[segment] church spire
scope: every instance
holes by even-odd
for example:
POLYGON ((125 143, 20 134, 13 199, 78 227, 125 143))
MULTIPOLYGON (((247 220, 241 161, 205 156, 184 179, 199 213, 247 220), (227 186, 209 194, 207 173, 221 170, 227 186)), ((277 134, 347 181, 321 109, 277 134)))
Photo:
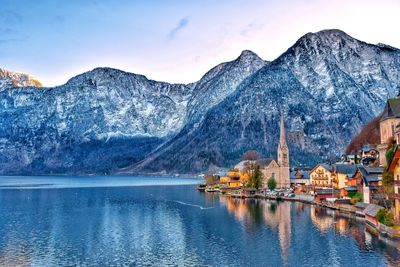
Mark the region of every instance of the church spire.
POLYGON ((284 120, 283 115, 281 115, 280 128, 280 140, 279 144, 282 148, 282 146, 286 146, 286 136, 285 131, 284 120))

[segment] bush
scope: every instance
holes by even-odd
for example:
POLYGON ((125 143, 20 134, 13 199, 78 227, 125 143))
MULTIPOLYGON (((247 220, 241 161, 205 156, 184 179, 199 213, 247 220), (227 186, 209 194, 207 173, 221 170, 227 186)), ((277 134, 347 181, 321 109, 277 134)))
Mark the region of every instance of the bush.
POLYGON ((385 209, 381 209, 377 214, 377 218, 379 222, 387 226, 393 226, 393 216, 391 212, 389 210, 385 209))
POLYGON ((355 192, 349 192, 347 196, 351 198, 351 203, 354 204, 358 202, 362 202, 363 201, 363 197, 361 193, 357 191, 355 192))

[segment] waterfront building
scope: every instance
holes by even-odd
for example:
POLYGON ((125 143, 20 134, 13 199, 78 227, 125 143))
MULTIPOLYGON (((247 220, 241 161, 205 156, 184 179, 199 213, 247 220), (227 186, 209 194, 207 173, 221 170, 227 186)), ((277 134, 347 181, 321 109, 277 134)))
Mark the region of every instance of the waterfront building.
POLYGON ((365 218, 366 223, 374 227, 375 227, 379 224, 378 223, 377 215, 380 210, 385 208, 378 205, 373 204, 369 204, 364 210, 365 218))
POLYGON ((310 180, 310 184, 318 188, 325 187, 332 187, 332 177, 333 179, 332 172, 332 165, 326 164, 319 164, 313 168, 310 172, 309 174, 310 180))
POLYGON ((332 178, 333 176, 332 183, 333 187, 338 189, 342 189, 346 187, 347 186, 346 184, 350 178, 351 177, 355 174, 359 165, 353 164, 334 164, 332 167, 332 178))
POLYGON ((280 126, 280 137, 277 152, 277 161, 273 160, 275 159, 270 160, 262 170, 263 174, 263 182, 265 188, 268 180, 272 176, 276 180, 278 188, 290 188, 290 174, 289 153, 289 149, 286 140, 286 136, 283 117, 281 117, 280 126))
POLYGON ((366 203, 379 203, 379 201, 382 197, 380 192, 379 194, 379 190, 382 185, 382 181, 383 167, 371 167, 359 166, 356 172, 353 176, 356 182, 357 191, 363 195, 363 201, 366 203))
POLYGON ((310 185, 310 182, 309 171, 303 170, 294 170, 290 172, 290 184, 294 186, 301 185, 310 185))
POLYGON ((398 145, 394 153, 393 160, 389 163, 388 170, 389 173, 393 174, 394 182, 394 211, 393 213, 396 220, 400 220, 400 159, 400 150, 399 145, 398 145))

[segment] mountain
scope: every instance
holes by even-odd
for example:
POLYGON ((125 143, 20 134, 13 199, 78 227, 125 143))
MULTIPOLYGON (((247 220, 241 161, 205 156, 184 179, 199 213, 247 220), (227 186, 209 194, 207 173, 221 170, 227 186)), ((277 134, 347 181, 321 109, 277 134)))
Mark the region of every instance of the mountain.
POLYGON ((245 51, 235 60, 217 65, 196 82, 191 84, 172 84, 150 80, 144 76, 108 68, 98 68, 74 77, 64 85, 52 88, 18 87, 9 84, 0 91, 0 174, 42 174, 55 173, 88 174, 152 172, 172 172, 185 173, 203 171, 211 164, 228 167, 240 160, 242 153, 249 149, 257 150, 265 157, 275 157, 279 133, 279 119, 282 113, 285 118, 292 164, 305 163, 311 164, 341 154, 350 140, 364 125, 381 112, 387 97, 396 95, 400 88, 400 50, 386 45, 371 45, 353 38, 340 30, 326 30, 306 34, 276 60, 269 62, 263 60, 251 51, 245 51))
POLYGON ((0 92, 0 151, 1 173, 107 173, 115 169, 138 160, 182 127, 186 113, 186 106, 193 88, 189 85, 164 83, 150 80, 143 76, 108 68, 98 68, 72 78, 64 86, 37 89, 32 87, 16 88, 9 88, 0 92))
POLYGON ((20 88, 10 87, 0 93, 0 164, 0 173, 6 174, 87 173, 113 173, 119 169, 143 159, 147 154, 179 132, 191 116, 196 113, 191 106, 203 106, 202 97, 214 95, 215 104, 230 90, 240 83, 243 79, 261 67, 265 62, 250 52, 244 52, 239 58, 231 62, 224 63, 216 67, 208 73, 197 83, 186 85, 151 81, 144 76, 107 68, 98 68, 72 78, 64 85, 58 87, 37 89, 30 87, 20 88), (212 90, 208 87, 218 83, 212 90))
POLYGON ((30 76, 30 75, 22 73, 14 72, 1 68, 0 69, 0 91, 6 88, 13 87, 23 87, 28 86, 41 87, 42 85, 39 81, 30 76))
POLYGON ((196 128, 184 127, 181 132, 140 163, 132 166, 132 171, 159 171, 173 169, 178 172, 186 170, 198 171, 206 169, 208 165, 229 166, 238 161, 243 152, 249 149, 255 149, 267 157, 275 156, 278 142, 278 124, 280 115, 284 113, 291 153, 292 164, 306 163, 313 164, 318 161, 332 158, 342 153, 354 134, 371 119, 381 112, 387 97, 395 95, 400 88, 400 54, 399 50, 386 46, 371 45, 353 38, 340 30, 327 30, 319 32, 306 34, 277 59, 267 64, 242 82, 236 90, 217 105, 207 111, 202 122, 196 128))

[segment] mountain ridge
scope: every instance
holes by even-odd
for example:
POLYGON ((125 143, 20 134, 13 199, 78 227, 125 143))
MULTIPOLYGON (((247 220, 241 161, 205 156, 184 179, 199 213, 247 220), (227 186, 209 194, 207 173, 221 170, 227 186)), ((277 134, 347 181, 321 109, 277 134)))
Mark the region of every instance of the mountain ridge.
POLYGON ((340 30, 327 30, 304 35, 275 60, 267 62, 253 52, 245 50, 234 60, 217 65, 205 74, 199 81, 189 84, 172 84, 150 80, 146 76, 108 68, 97 68, 71 78, 66 84, 52 88, 44 88, 39 92, 28 87, 6 89, 0 92, 0 174, 18 173, 114 173, 167 172, 179 173, 200 172, 212 165, 228 167, 238 161, 245 150, 254 148, 267 157, 275 157, 278 132, 278 121, 282 112, 285 117, 292 164, 313 163, 331 158, 344 150, 350 140, 366 123, 380 112, 387 97, 394 96, 400 88, 400 53, 397 49, 368 44, 353 38, 340 30))

